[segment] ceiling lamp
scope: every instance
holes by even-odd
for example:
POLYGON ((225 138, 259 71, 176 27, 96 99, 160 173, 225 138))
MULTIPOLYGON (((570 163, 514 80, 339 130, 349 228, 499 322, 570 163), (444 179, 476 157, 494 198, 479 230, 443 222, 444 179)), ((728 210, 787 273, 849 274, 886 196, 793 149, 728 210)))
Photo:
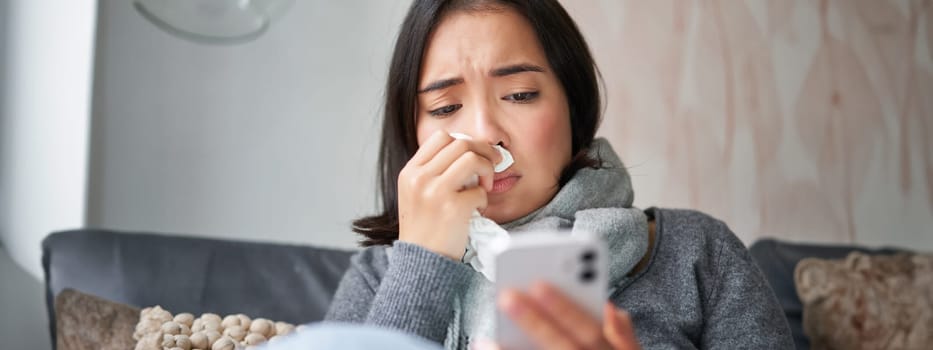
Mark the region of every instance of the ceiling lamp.
POLYGON ((267 31, 273 20, 286 12, 295 0, 134 0, 134 7, 141 15, 161 29, 175 36, 200 43, 215 44, 235 44, 248 42, 257 38, 267 31))

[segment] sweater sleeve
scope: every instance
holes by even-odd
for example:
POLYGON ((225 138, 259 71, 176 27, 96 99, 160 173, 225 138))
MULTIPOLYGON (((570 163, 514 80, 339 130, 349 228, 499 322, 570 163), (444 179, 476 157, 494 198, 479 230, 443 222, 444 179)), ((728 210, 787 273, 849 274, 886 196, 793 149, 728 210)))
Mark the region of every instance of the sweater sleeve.
POLYGON ((372 247, 363 250, 352 256, 349 268, 344 274, 333 297, 324 321, 350 323, 364 323, 376 291, 388 265, 388 261, 384 248, 380 247, 372 247))
POLYGON ((442 344, 447 334, 447 327, 453 316, 453 302, 458 292, 464 288, 473 272, 470 267, 429 251, 419 246, 403 242, 396 242, 390 259, 382 250, 381 255, 361 253, 356 257, 339 285, 326 319, 330 321, 361 323, 395 329, 420 336, 442 344))
POLYGON ((723 224, 713 247, 717 253, 713 255, 712 272, 714 280, 704 302, 704 308, 707 312, 702 340, 702 348, 710 349, 764 348, 775 349, 793 349, 794 345, 787 320, 772 290, 761 272, 740 240, 723 224))

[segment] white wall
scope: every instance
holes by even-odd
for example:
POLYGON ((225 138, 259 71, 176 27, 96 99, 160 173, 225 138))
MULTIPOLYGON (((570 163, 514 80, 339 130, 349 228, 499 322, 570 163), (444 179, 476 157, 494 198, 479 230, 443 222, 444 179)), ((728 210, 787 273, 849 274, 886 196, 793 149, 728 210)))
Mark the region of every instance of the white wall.
MULTIPOLYGON (((830 29, 843 17, 842 45, 820 43, 819 9, 810 1, 786 1, 772 9, 763 0, 723 6, 725 2, 691 3, 664 1, 563 1, 588 38, 608 85, 608 108, 601 134, 609 138, 632 168, 637 205, 698 208, 726 221, 747 244, 764 235, 786 239, 932 248, 933 193, 922 171, 933 159, 921 159, 921 141, 929 138, 929 109, 912 108, 905 129, 915 130, 902 157, 898 99, 888 86, 903 86, 905 74, 886 76, 884 67, 898 64, 898 50, 873 50, 905 33, 902 11, 879 11, 893 31, 873 34, 871 25, 858 18, 860 2, 831 3, 830 29), (829 112, 832 99, 810 100, 801 97, 821 95, 838 85, 855 112, 851 123, 884 121, 885 127, 869 124, 856 128, 832 126, 814 134, 813 121, 838 120, 829 112), (822 132, 837 134, 844 142, 832 162, 817 158, 822 132), (851 49, 855 55, 834 55, 840 62, 821 61, 819 52, 851 49), (831 66, 841 70, 850 81, 829 81, 822 76, 831 66), (720 32, 712 15, 721 8, 726 31, 720 32), (731 43, 729 60, 723 57, 722 43, 731 43), (858 186, 838 188, 844 177, 858 186), (898 169, 914 174, 907 182, 898 169), (872 136, 863 143, 861 133, 872 136)), ((242 46, 207 46, 190 43, 162 32, 134 12, 129 1, 102 1, 95 77, 88 213, 88 225, 121 229, 172 232, 238 239, 257 239, 351 247, 357 237, 349 232, 349 220, 374 210, 374 169, 384 77, 391 45, 409 1, 314 1, 300 1, 259 40, 242 46)), ((930 95, 929 63, 923 64, 914 97, 930 95)), ((928 63, 926 46, 915 51, 928 63)))
POLYGON ((40 241, 51 231, 84 226, 92 59, 96 11, 96 0, 53 1, 49 0, 5 0, 7 20, 3 33, 5 40, 3 78, 0 82, 0 109, 0 195, 0 237, 13 259, 37 278, 41 278, 40 241))
POLYGON ((830 1, 823 9, 820 2, 804 0, 745 1, 609 0, 562 1, 584 32, 605 77, 608 105, 601 133, 613 143, 632 172, 637 205, 697 208, 725 221, 747 245, 764 235, 789 240, 889 245, 933 252, 933 141, 933 60, 933 12, 900 0, 830 1))
POLYGON ((296 1, 293 7, 256 41, 238 46, 210 46, 184 41, 158 29, 136 13, 128 1, 102 1, 95 76, 88 224, 108 228, 180 233, 225 238, 312 243, 329 246, 352 247, 358 238, 348 229, 351 219, 374 211, 374 177, 382 94, 390 50, 408 1, 296 1))
MULTIPOLYGON (((9 19, 9 1, 0 1, 0 127, 2 127, 4 118, 3 112, 5 107, 4 101, 6 88, 4 83, 6 80, 7 44, 9 31, 8 27, 9 19)), ((3 161, 0 157, 0 164, 1 166, 3 161)), ((2 156, 3 151, 0 151, 0 156, 2 156)))

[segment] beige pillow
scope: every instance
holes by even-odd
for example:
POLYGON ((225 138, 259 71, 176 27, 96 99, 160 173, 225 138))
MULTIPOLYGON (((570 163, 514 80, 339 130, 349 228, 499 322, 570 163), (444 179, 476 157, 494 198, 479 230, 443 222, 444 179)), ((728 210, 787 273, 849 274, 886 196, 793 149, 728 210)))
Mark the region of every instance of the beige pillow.
POLYGON ((853 251, 844 260, 830 260, 807 258, 800 261, 795 269, 795 283, 798 294, 803 304, 803 329, 810 339, 812 349, 933 349, 933 255, 926 254, 868 255, 853 251))
POLYGON ((136 343, 133 337, 134 328, 139 318, 140 310, 131 306, 107 300, 70 289, 65 289, 56 296, 55 301, 56 336, 56 349, 61 350, 122 350, 133 349, 136 343))

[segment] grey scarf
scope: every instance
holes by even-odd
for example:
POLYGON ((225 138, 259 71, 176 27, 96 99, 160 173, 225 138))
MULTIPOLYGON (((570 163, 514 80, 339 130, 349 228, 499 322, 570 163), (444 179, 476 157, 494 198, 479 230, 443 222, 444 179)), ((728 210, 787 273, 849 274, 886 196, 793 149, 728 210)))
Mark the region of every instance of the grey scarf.
POLYGON ((570 181, 566 183, 548 204, 526 216, 501 226, 514 235, 524 231, 554 229, 567 229, 587 231, 596 234, 608 244, 608 250, 611 254, 609 261, 610 285, 616 285, 631 271, 644 255, 648 247, 648 235, 647 216, 639 209, 632 207, 634 196, 629 175, 622 162, 605 139, 596 138, 591 145, 589 155, 602 162, 602 166, 596 169, 590 168, 580 169, 570 181))
MULTIPOLYGON (((589 154, 603 163, 598 169, 586 168, 579 170, 569 182, 565 184, 547 205, 519 219, 502 225, 511 234, 520 234, 525 231, 563 229, 582 230, 596 234, 606 242, 610 253, 609 264, 610 296, 645 254, 648 248, 648 235, 647 216, 639 209, 632 207, 634 196, 630 178, 622 162, 605 139, 597 138, 591 145, 589 154)), ((456 303, 455 312, 460 327, 451 325, 447 346, 456 348, 460 336, 464 335, 459 328, 467 334, 491 336, 491 323, 493 307, 493 286, 477 272, 470 287, 456 303)))

